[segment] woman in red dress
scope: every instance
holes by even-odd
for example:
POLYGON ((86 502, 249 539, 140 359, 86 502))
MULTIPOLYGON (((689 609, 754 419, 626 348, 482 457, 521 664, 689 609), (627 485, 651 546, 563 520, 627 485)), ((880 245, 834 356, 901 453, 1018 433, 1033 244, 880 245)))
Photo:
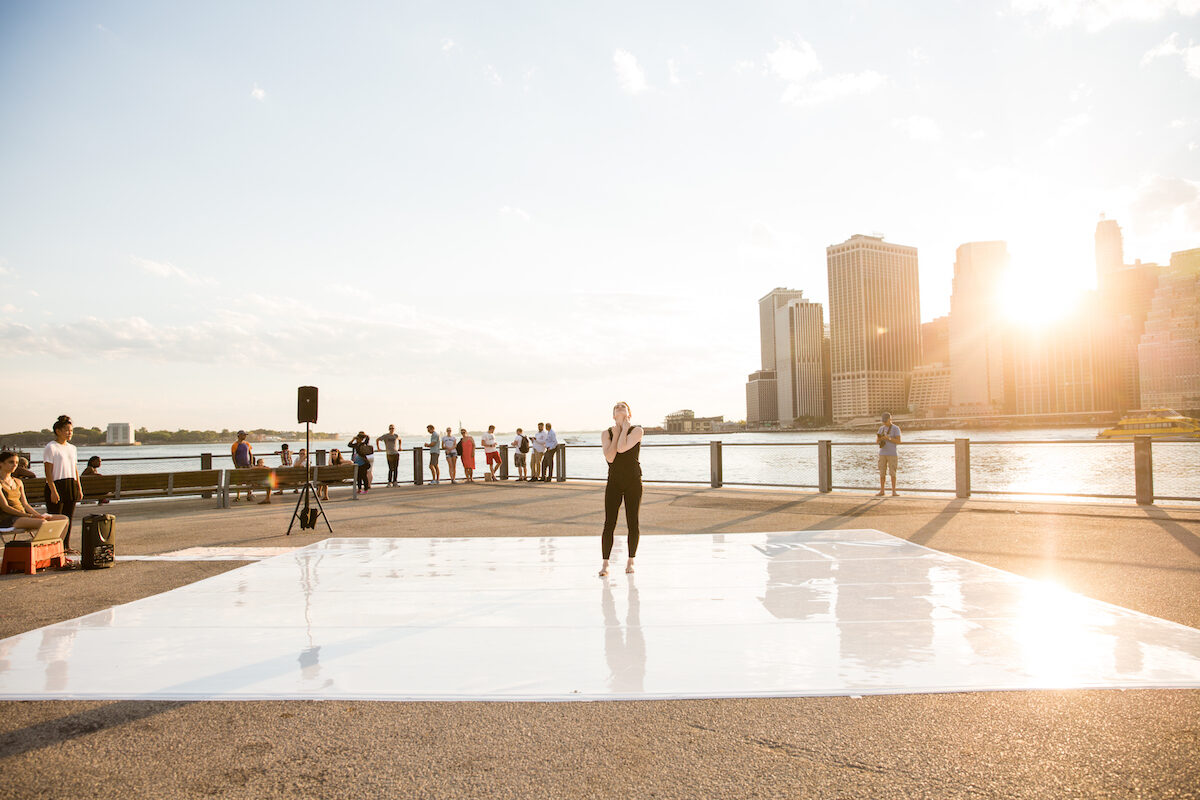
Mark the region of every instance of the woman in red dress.
POLYGON ((473 471, 475 467, 475 442, 472 436, 468 433, 466 429, 460 429, 460 441, 462 449, 461 454, 461 463, 464 469, 466 482, 474 483, 473 476, 473 471))

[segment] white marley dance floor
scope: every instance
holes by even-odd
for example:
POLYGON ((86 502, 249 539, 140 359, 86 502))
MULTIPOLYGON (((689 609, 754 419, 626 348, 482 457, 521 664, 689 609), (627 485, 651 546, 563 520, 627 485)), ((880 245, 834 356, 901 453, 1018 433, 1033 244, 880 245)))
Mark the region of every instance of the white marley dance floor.
POLYGON ((615 552, 611 577, 598 579, 598 541, 592 538, 332 539, 263 560, 178 589, 0 641, 0 699, 102 698, 189 699, 569 700, 876 694, 1061 687, 1200 687, 1200 630, 1132 612, 868 530, 823 531, 644 537, 637 575, 623 574, 623 552, 615 552))

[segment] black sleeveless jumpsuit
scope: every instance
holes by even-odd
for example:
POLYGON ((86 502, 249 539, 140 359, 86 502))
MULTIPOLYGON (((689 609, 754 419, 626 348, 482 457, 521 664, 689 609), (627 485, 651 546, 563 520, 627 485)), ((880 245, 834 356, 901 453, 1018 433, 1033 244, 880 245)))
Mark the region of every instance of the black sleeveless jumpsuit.
MULTIPOLYGON (((624 501, 628 533, 627 546, 629 558, 636 556, 639 539, 639 527, 638 514, 643 492, 639 459, 640 443, 624 453, 618 452, 609 466, 605 497, 605 520, 602 537, 602 555, 605 560, 609 559, 613 545, 618 511, 624 501)), ((616 437, 614 430, 609 428, 610 437, 616 437)))

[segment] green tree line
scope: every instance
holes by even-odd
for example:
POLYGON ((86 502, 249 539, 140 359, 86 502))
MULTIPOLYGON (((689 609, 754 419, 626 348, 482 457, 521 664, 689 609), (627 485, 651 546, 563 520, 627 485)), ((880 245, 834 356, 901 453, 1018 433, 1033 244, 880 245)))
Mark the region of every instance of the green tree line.
MULTIPOLYGON (((143 444, 195 444, 231 442, 236 440, 236 432, 225 429, 220 431, 179 429, 175 431, 161 430, 151 431, 145 428, 137 428, 134 439, 143 444)), ((40 447, 55 438, 50 428, 38 431, 24 431, 0 434, 0 442, 5 447, 40 447)), ((88 428, 75 426, 72 441, 76 446, 93 446, 106 444, 106 431, 95 427, 88 428)), ((262 437, 288 439, 303 439, 303 431, 283 431, 267 429, 255 429, 247 432, 254 438, 262 437)), ((317 439, 337 438, 337 433, 313 432, 312 436, 317 439)))

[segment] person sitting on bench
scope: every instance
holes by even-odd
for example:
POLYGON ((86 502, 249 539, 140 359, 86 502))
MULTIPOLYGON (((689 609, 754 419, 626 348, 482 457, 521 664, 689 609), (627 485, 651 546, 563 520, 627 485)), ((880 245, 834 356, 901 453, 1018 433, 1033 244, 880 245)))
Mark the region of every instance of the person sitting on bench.
POLYGON ((0 530, 11 530, 28 531, 35 536, 45 526, 53 526, 58 529, 53 532, 60 536, 65 529, 68 521, 66 516, 59 514, 39 514, 28 502, 22 481, 12 476, 18 465, 18 458, 15 453, 3 450, 0 454, 0 530))

